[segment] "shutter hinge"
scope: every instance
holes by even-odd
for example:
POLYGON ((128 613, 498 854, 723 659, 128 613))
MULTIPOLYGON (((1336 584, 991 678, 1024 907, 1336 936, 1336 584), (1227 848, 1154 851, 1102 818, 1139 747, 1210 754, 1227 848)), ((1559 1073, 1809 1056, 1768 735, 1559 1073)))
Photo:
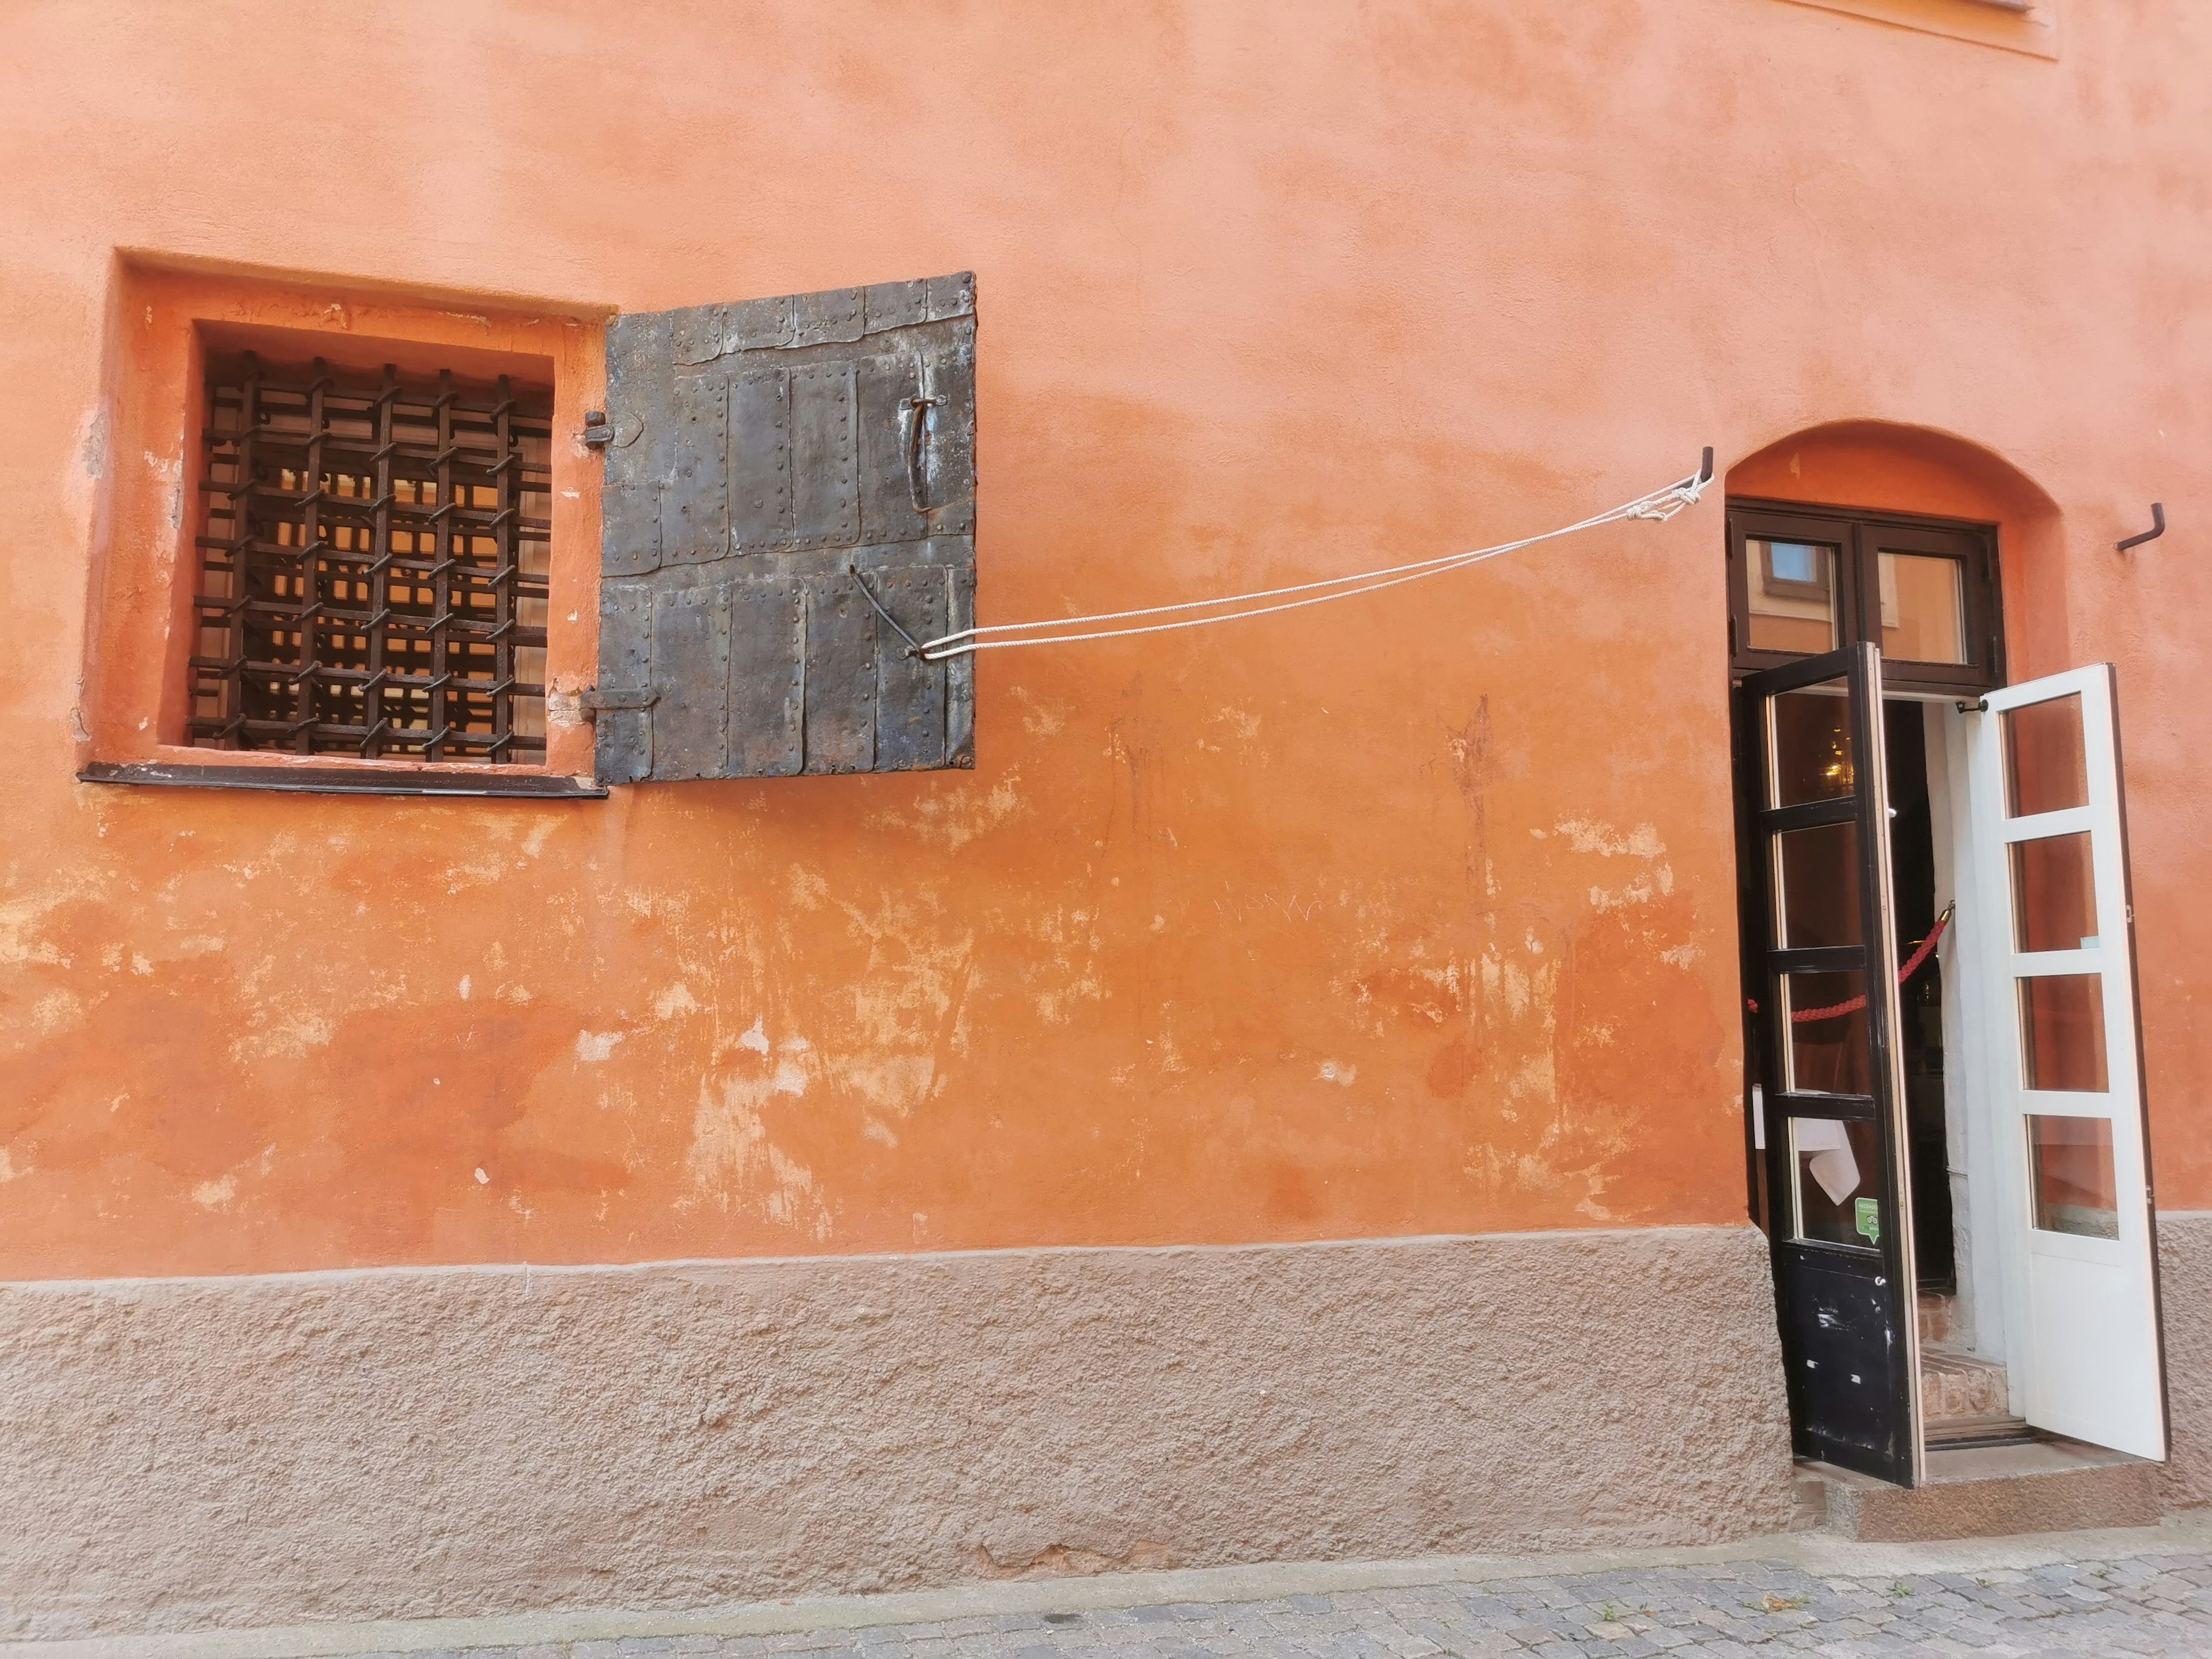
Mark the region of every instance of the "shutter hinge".
POLYGON ((592 410, 585 413, 585 428, 580 436, 581 441, 588 447, 604 447, 612 442, 613 428, 608 424, 605 410, 592 410))
POLYGON ((649 709, 658 702, 658 692, 648 690, 613 689, 603 690, 594 687, 581 693, 580 706, 588 715, 602 712, 641 711, 649 709))

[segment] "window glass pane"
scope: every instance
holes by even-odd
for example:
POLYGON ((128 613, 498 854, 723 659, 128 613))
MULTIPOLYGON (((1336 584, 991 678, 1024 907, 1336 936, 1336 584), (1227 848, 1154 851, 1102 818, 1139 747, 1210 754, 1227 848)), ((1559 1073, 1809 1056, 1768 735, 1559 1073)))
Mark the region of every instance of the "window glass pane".
POLYGON ((2117 1190, 2111 1122, 2106 1119, 2030 1115, 2025 1120, 2028 1139, 2034 1226, 2039 1230, 2097 1238, 2118 1239, 2117 1190))
POLYGON ((1856 824, 1848 822, 1784 832, 1775 836, 1775 866, 1778 883, 1778 943, 1785 947, 1800 948, 1854 945, 1861 942, 1856 824))
POLYGON ((1751 539, 1747 542, 1749 647, 1809 655, 1832 650, 1840 643, 1837 593, 1838 553, 1835 548, 1823 544, 1751 539))
POLYGON ((1796 1172, 1795 1236, 1802 1239, 1864 1247, 1878 1246, 1887 1223, 1880 1200, 1881 1175, 1875 1126, 1870 1121, 1793 1118, 1790 1122, 1792 1158, 1796 1172))
POLYGON ((2013 817, 2023 817, 2087 805, 2087 795, 2081 713, 2079 695, 2070 695, 2008 710, 2002 715, 2008 769, 2008 812, 2013 817))
POLYGON ((2100 975, 2089 974, 2029 977, 2018 980, 2025 1085, 2032 1090, 2101 1093, 2108 1088, 2100 975))
POLYGON ((2011 853, 2016 948, 2023 952, 2096 948, 2098 939, 2090 834, 2087 832, 2014 842, 2011 853))
POLYGON ((1870 1094, 1870 1053, 1863 973, 1854 969, 1784 974, 1781 1017, 1787 1030, 1785 1080, 1793 1091, 1862 1095, 1870 1094))
POLYGON ((1923 662, 1962 664, 1966 662, 1963 607, 1963 567, 1960 562, 1948 557, 1884 552, 1878 558, 1882 647, 1884 656, 1923 662))
POLYGON ((1850 796, 1856 781, 1847 689, 1844 681, 1838 680, 1771 697, 1773 806, 1850 796))

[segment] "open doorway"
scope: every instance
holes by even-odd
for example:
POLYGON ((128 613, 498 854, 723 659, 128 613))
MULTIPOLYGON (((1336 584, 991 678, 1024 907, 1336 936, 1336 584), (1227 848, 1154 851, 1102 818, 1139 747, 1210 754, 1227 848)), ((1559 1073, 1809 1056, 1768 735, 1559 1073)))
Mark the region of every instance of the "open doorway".
POLYGON ((2125 854, 2109 671, 2098 669, 2007 689, 1995 526, 1732 498, 1728 514, 1751 1204, 1770 1241, 1796 1450, 1909 1487, 1927 1478, 1929 1456, 2056 1433, 2145 1457, 2164 1456, 2164 1408, 2130 928, 2100 920, 2124 915, 2125 854))

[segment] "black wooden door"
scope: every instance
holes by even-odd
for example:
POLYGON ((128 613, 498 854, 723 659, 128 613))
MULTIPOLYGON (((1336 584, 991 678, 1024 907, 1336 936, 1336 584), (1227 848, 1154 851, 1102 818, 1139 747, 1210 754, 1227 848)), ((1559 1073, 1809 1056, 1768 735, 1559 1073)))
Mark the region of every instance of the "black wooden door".
POLYGON ((1763 1102, 1771 1246, 1796 1449, 1909 1487, 1920 1480, 1915 1287, 1896 982, 1880 653, 1865 643, 1748 677, 1741 684, 1754 884, 1746 918, 1763 1102))

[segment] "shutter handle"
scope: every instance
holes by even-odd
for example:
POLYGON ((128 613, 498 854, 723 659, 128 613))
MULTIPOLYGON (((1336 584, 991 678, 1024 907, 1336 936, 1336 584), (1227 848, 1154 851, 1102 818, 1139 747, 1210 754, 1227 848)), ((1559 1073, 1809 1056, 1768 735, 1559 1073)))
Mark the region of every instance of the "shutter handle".
POLYGON ((609 425, 604 410, 592 410, 585 413, 585 428, 580 435, 581 441, 587 447, 603 448, 612 442, 613 428, 609 425))
POLYGON ((904 401, 902 406, 909 414, 906 459, 913 507, 919 514, 928 512, 922 452, 930 409, 945 400, 931 395, 919 394, 904 401))

